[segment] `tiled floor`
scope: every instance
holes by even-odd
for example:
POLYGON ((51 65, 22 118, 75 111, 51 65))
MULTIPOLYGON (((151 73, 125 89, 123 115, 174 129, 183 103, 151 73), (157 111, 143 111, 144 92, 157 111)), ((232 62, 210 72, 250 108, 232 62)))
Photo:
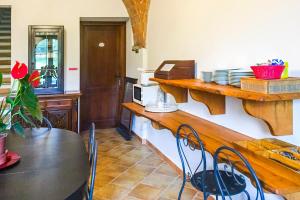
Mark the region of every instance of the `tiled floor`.
MULTIPOLYGON (((178 192, 180 188, 182 181, 175 171, 155 153, 148 147, 141 144, 139 140, 135 137, 130 141, 125 141, 114 129, 96 130, 96 137, 99 143, 99 153, 96 179, 94 195, 94 200, 116 200, 120 199, 129 200, 170 200, 177 199, 178 192)), ((202 194, 193 189, 190 185, 187 185, 184 191, 182 198, 187 200, 202 199, 202 194)), ((84 137, 87 142, 88 135, 85 134, 84 137)))

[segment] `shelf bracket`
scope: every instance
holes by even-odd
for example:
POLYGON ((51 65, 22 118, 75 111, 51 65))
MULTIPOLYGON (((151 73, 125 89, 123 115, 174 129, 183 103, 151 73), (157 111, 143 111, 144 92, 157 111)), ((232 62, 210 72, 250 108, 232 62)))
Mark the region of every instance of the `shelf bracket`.
POLYGON ((158 123, 153 121, 151 121, 151 124, 154 129, 159 130, 165 129, 166 128, 162 126, 158 123))
POLYGON ((247 100, 243 100, 243 106, 245 111, 250 115, 257 118, 261 119, 266 122, 273 136, 293 135, 293 102, 292 100, 270 101, 265 101, 263 102, 259 101, 247 100))
POLYGON ((221 95, 210 93, 203 91, 190 89, 190 94, 193 99, 200 102, 204 103, 208 108, 211 115, 216 115, 225 114, 225 96, 223 95, 221 95))
POLYGON ((164 84, 160 84, 160 87, 163 92, 171 94, 175 99, 177 103, 186 103, 188 100, 188 89, 184 88, 177 87, 164 84))

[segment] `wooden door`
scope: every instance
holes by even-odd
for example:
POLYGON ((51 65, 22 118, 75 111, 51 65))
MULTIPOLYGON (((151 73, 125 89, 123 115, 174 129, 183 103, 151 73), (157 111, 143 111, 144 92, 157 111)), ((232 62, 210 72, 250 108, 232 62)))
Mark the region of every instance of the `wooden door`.
POLYGON ((87 130, 92 122, 96 123, 96 128, 106 128, 115 127, 119 124, 120 102, 123 91, 123 83, 125 75, 125 47, 126 43, 125 28, 125 23, 109 23, 81 22, 81 65, 80 72, 81 78, 80 82, 82 95, 80 102, 80 112, 81 130, 87 130))

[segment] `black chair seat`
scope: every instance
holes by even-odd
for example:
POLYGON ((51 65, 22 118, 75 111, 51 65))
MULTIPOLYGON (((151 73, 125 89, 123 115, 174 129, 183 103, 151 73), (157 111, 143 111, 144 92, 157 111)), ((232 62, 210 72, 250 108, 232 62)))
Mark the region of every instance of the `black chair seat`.
MULTIPOLYGON (((203 183, 205 183, 204 188, 205 186, 205 192, 210 194, 217 195, 221 195, 221 193, 218 187, 217 183, 215 179, 214 170, 205 170, 207 171, 198 172, 194 174, 195 175, 191 177, 191 184, 198 190, 202 192, 203 192, 203 183), (203 174, 204 172, 205 174, 205 181, 202 180, 203 174)), ((244 179, 238 175, 236 173, 235 177, 231 176, 229 176, 230 172, 223 171, 219 171, 222 178, 225 184, 230 195, 235 195, 240 193, 244 191, 246 187, 246 184, 244 179)), ((223 190, 225 194, 227 193, 225 189, 223 190)))

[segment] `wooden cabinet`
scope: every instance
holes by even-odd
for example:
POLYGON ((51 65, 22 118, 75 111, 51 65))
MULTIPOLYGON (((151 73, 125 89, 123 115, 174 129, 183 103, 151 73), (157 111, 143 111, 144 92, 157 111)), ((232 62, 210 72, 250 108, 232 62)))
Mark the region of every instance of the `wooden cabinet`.
POLYGON ((50 121, 54 128, 58 128, 70 130, 76 132, 78 132, 78 101, 81 94, 79 93, 75 93, 77 94, 69 94, 47 95, 40 95, 39 98, 43 114, 46 118, 50 121))
MULTIPOLYGON (((73 131, 77 133, 78 133, 78 105, 79 97, 82 95, 79 93, 73 93, 72 94, 68 94, 46 95, 40 95, 38 96, 42 111, 44 117, 46 117, 51 123, 54 129, 55 128, 59 128, 73 131)), ((25 121, 19 118, 15 119, 21 123, 23 127, 30 127, 29 125, 24 122, 25 121)), ((45 127, 48 125, 44 122, 41 124, 35 120, 33 120, 38 127, 45 127)))

